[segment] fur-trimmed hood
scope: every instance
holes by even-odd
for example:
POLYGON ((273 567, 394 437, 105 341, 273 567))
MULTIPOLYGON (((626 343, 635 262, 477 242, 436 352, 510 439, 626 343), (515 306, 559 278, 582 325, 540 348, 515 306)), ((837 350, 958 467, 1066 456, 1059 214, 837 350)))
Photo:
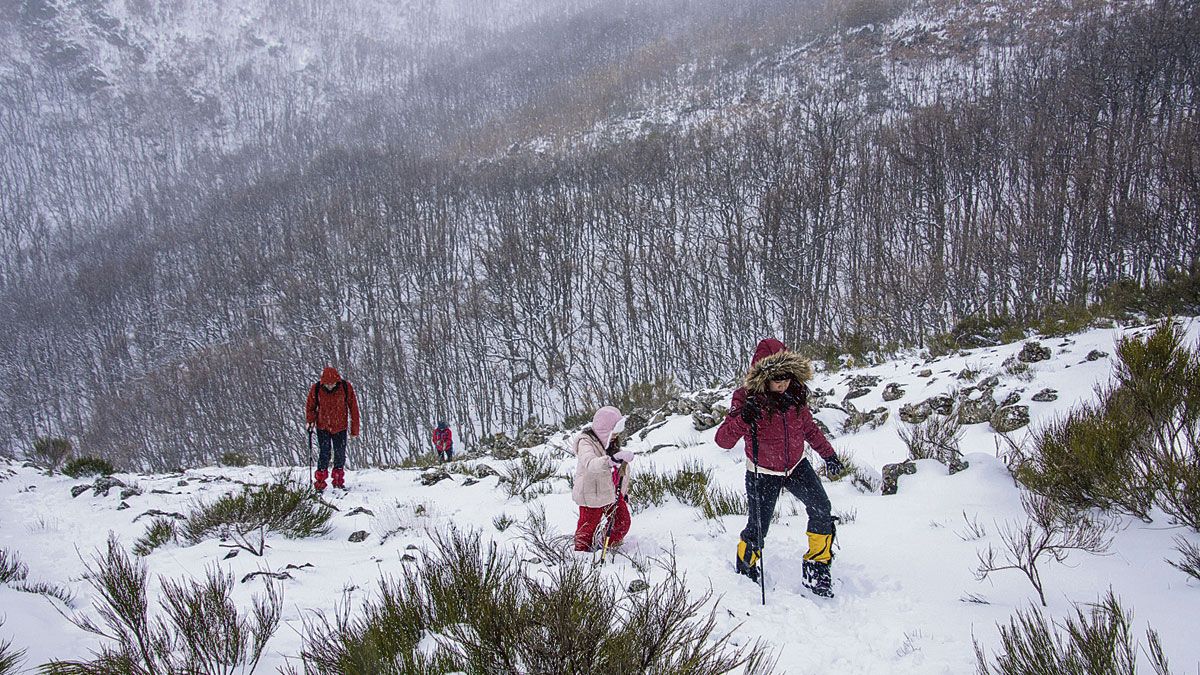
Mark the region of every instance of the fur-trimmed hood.
POLYGON ((774 338, 761 340, 756 349, 751 366, 745 377, 743 386, 750 393, 762 393, 766 391, 768 382, 779 375, 787 373, 795 384, 802 384, 813 378, 813 368, 810 360, 788 349, 785 344, 774 338))

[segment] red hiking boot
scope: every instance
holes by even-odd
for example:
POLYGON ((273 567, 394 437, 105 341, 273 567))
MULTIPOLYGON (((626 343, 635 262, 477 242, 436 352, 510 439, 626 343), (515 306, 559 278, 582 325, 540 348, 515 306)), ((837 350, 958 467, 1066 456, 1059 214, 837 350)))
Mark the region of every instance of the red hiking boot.
POLYGON ((332 469, 332 484, 334 488, 344 489, 344 470, 339 468, 332 469))
POLYGON ((326 481, 328 474, 326 470, 317 470, 314 475, 314 489, 318 491, 323 491, 326 487, 326 481))

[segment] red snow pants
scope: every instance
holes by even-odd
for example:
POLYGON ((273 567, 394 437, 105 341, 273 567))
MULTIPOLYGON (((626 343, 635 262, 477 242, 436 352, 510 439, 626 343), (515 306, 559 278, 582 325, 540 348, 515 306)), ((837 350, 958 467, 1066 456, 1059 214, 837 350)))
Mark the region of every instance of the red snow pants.
POLYGON ((605 513, 613 511, 609 546, 615 546, 620 544, 631 527, 631 519, 626 500, 622 497, 613 505, 598 508, 581 506, 575 537, 575 551, 591 551, 593 539, 605 513))

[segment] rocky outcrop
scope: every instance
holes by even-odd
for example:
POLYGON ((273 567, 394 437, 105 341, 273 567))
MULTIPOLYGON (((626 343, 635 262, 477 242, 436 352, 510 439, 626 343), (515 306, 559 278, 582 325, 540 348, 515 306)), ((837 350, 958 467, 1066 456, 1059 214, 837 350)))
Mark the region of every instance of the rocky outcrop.
POLYGON ((916 464, 910 461, 888 464, 883 467, 882 476, 882 489, 881 491, 883 495, 893 495, 897 493, 899 476, 915 474, 917 469, 916 464))
POLYGON ((1050 350, 1034 340, 1025 343, 1021 351, 1019 352, 1017 357, 1019 361, 1027 363, 1032 363, 1051 359, 1051 354, 1050 350))
POLYGON ((893 401, 901 398, 906 394, 903 388, 900 384, 892 382, 886 385, 882 393, 882 397, 884 401, 893 401))
POLYGON ((996 409, 989 421, 993 429, 1000 433, 1008 433, 1026 426, 1030 423, 1029 408, 1024 405, 1010 405, 996 409))
POLYGON ((1057 400, 1058 396, 1057 390, 1050 388, 1045 388, 1032 396, 1031 399, 1036 402, 1051 402, 1057 400))
POLYGON ((933 409, 927 400, 922 402, 906 404, 901 406, 898 412, 899 418, 903 421, 910 424, 920 424, 929 418, 933 413, 933 409))

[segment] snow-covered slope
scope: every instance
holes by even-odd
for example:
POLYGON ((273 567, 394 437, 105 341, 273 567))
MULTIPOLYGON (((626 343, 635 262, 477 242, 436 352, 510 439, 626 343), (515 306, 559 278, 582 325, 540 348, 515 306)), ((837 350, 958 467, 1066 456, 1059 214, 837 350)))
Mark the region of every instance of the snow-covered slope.
MULTIPOLYGON (((822 600, 805 593, 798 574, 806 546, 804 510, 788 496, 781 497, 766 551, 767 605, 760 606, 758 586, 732 572, 733 552, 743 517, 704 519, 696 509, 672 500, 636 512, 623 554, 603 571, 627 582, 640 576, 626 557, 645 558, 671 551, 693 591, 715 590, 719 625, 743 645, 761 637, 778 649, 780 671, 791 673, 960 673, 974 671, 973 637, 990 650, 998 643, 997 624, 1038 597, 1018 573, 998 573, 982 584, 973 578, 977 551, 999 541, 999 525, 1024 518, 1017 489, 997 454, 997 435, 984 423, 967 427, 961 446, 971 467, 953 476, 938 462, 921 460, 917 474, 902 477, 898 495, 864 494, 846 480, 826 485, 836 512, 843 517, 834 572, 836 599, 822 600), (969 534, 968 520, 986 532, 980 539, 969 534)), ((402 556, 427 542, 426 530, 445 530, 451 523, 516 542, 515 527, 498 533, 492 521, 502 513, 520 521, 531 508, 544 508, 552 528, 571 533, 577 514, 565 479, 553 479, 553 491, 527 503, 507 496, 493 475, 468 486, 461 474, 426 487, 415 470, 354 469, 348 475, 353 491, 338 499, 333 531, 324 538, 294 541, 274 537, 264 558, 242 555, 229 560, 216 540, 188 547, 171 544, 146 557, 153 575, 200 577, 213 564, 241 577, 249 572, 312 563, 284 582, 286 624, 271 641, 263 673, 301 652, 300 621, 313 610, 330 611, 347 590, 356 602, 373 593, 376 579, 406 564, 402 556), (371 532, 364 543, 348 543, 350 533, 360 530, 371 532), (375 514, 348 515, 361 505, 375 514), (382 534, 405 527, 382 543, 382 534)), ((79 611, 90 611, 88 589, 79 576, 112 531, 128 546, 146 530, 146 510, 186 511, 188 504, 239 487, 232 481, 265 482, 279 469, 199 469, 172 476, 118 475, 143 491, 120 510, 119 488, 102 497, 88 491, 73 499, 69 489, 85 483, 11 464, 0 468, 0 547, 17 552, 30 568, 30 581, 60 582, 76 592, 79 611)), ((898 435, 898 407, 965 385, 956 376, 964 369, 1000 375, 997 400, 1015 390, 1037 426, 1088 398, 1111 377, 1112 356, 1086 359, 1093 350, 1113 354, 1116 339, 1149 328, 1114 328, 1039 340, 1054 353, 1021 377, 1009 375, 1002 364, 1021 349, 1020 344, 978 349, 930 362, 914 357, 867 368, 818 375, 813 385, 840 401, 852 376, 875 375, 882 379, 870 394, 854 400, 860 410, 887 406, 890 419, 878 428, 840 435, 844 412, 824 408, 817 417, 835 431, 834 446, 861 466, 876 469, 904 458, 907 450, 898 435), (880 392, 892 381, 906 389, 904 397, 885 403, 880 392), (1047 387, 1058 390, 1056 402, 1033 403, 1029 397, 1047 387)), ((1149 623, 1160 632, 1169 659, 1183 673, 1200 664, 1200 646, 1192 634, 1200 618, 1200 586, 1166 564, 1175 535, 1200 543, 1200 536, 1161 517, 1150 523, 1124 518, 1109 556, 1074 554, 1063 564, 1043 565, 1050 615, 1065 616, 1076 602, 1094 602, 1111 588, 1134 614, 1139 635, 1149 623)), ((30 666, 55 658, 85 657, 95 642, 61 616, 48 599, 0 586, 1 639, 28 650, 30 666)), ((713 444, 714 430, 695 432, 690 416, 676 416, 641 439, 635 434, 636 471, 666 470, 699 460, 727 488, 741 492, 744 473, 740 447, 727 452, 713 444)), ((569 475, 574 463, 564 452, 566 433, 531 451, 559 458, 561 475, 569 475)), ((238 599, 248 602, 257 584, 238 585, 238 599)), ((1187 320, 1188 340, 1200 336, 1200 321, 1187 320)))

